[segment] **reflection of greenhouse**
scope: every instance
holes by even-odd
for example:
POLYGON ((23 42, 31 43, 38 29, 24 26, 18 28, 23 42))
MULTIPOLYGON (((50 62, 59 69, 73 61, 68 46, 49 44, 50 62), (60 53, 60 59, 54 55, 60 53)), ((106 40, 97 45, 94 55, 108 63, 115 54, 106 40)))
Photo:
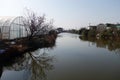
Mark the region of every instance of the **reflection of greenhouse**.
POLYGON ((0 17, 0 38, 3 39, 12 39, 19 38, 27 36, 27 31, 24 30, 26 30, 24 24, 25 18, 21 16, 17 16, 19 17, 0 17))

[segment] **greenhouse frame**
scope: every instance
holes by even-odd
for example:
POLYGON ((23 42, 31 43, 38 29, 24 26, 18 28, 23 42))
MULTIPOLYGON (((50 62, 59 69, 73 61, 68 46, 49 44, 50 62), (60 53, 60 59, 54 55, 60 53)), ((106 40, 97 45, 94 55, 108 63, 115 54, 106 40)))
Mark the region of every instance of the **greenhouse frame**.
POLYGON ((25 37, 27 36, 27 32, 26 27, 24 24, 25 20, 25 18, 21 16, 15 17, 2 17, 4 16, 0 17, 0 39, 13 39, 25 37))

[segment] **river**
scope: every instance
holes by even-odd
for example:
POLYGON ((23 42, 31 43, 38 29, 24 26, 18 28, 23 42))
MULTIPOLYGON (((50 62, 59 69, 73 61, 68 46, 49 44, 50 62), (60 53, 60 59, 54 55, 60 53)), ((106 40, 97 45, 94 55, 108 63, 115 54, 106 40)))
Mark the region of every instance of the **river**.
POLYGON ((3 69, 2 72, 1 80, 120 80, 120 58, 119 49, 115 50, 111 50, 110 51, 109 46, 101 46, 101 47, 95 42, 88 41, 80 39, 79 36, 80 35, 67 33, 62 33, 58 35, 58 36, 55 47, 51 48, 39 49, 29 54, 28 53, 23 56, 19 59, 17 59, 16 63, 13 64, 9 66, 2 66, 1 69, 3 69))

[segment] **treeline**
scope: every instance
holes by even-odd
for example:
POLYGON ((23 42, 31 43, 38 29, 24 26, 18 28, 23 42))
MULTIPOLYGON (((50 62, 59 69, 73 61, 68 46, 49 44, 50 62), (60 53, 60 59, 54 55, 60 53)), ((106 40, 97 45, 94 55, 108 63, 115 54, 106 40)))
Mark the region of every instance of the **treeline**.
POLYGON ((90 26, 87 28, 82 28, 78 30, 75 29, 69 30, 69 32, 78 34, 82 36, 89 37, 94 37, 99 38, 97 37, 107 39, 115 38, 119 38, 120 36, 120 24, 112 24, 108 23, 106 24, 100 24, 96 26, 90 26))

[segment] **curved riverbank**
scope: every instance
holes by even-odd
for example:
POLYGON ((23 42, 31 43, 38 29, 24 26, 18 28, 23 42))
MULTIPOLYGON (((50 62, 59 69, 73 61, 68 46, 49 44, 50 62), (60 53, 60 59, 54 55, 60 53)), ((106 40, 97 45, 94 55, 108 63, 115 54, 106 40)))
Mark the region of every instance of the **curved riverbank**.
POLYGON ((5 41, 3 44, 4 48, 3 46, 2 49, 0 51, 0 59, 5 59, 3 58, 7 56, 9 60, 9 57, 12 57, 23 54, 27 52, 30 52, 38 49, 39 48, 52 47, 56 44, 55 43, 57 36, 57 34, 51 34, 49 35, 45 35, 41 37, 35 37, 30 40, 27 39, 27 38, 16 40, 18 41, 11 41, 13 42, 9 41, 5 41))

